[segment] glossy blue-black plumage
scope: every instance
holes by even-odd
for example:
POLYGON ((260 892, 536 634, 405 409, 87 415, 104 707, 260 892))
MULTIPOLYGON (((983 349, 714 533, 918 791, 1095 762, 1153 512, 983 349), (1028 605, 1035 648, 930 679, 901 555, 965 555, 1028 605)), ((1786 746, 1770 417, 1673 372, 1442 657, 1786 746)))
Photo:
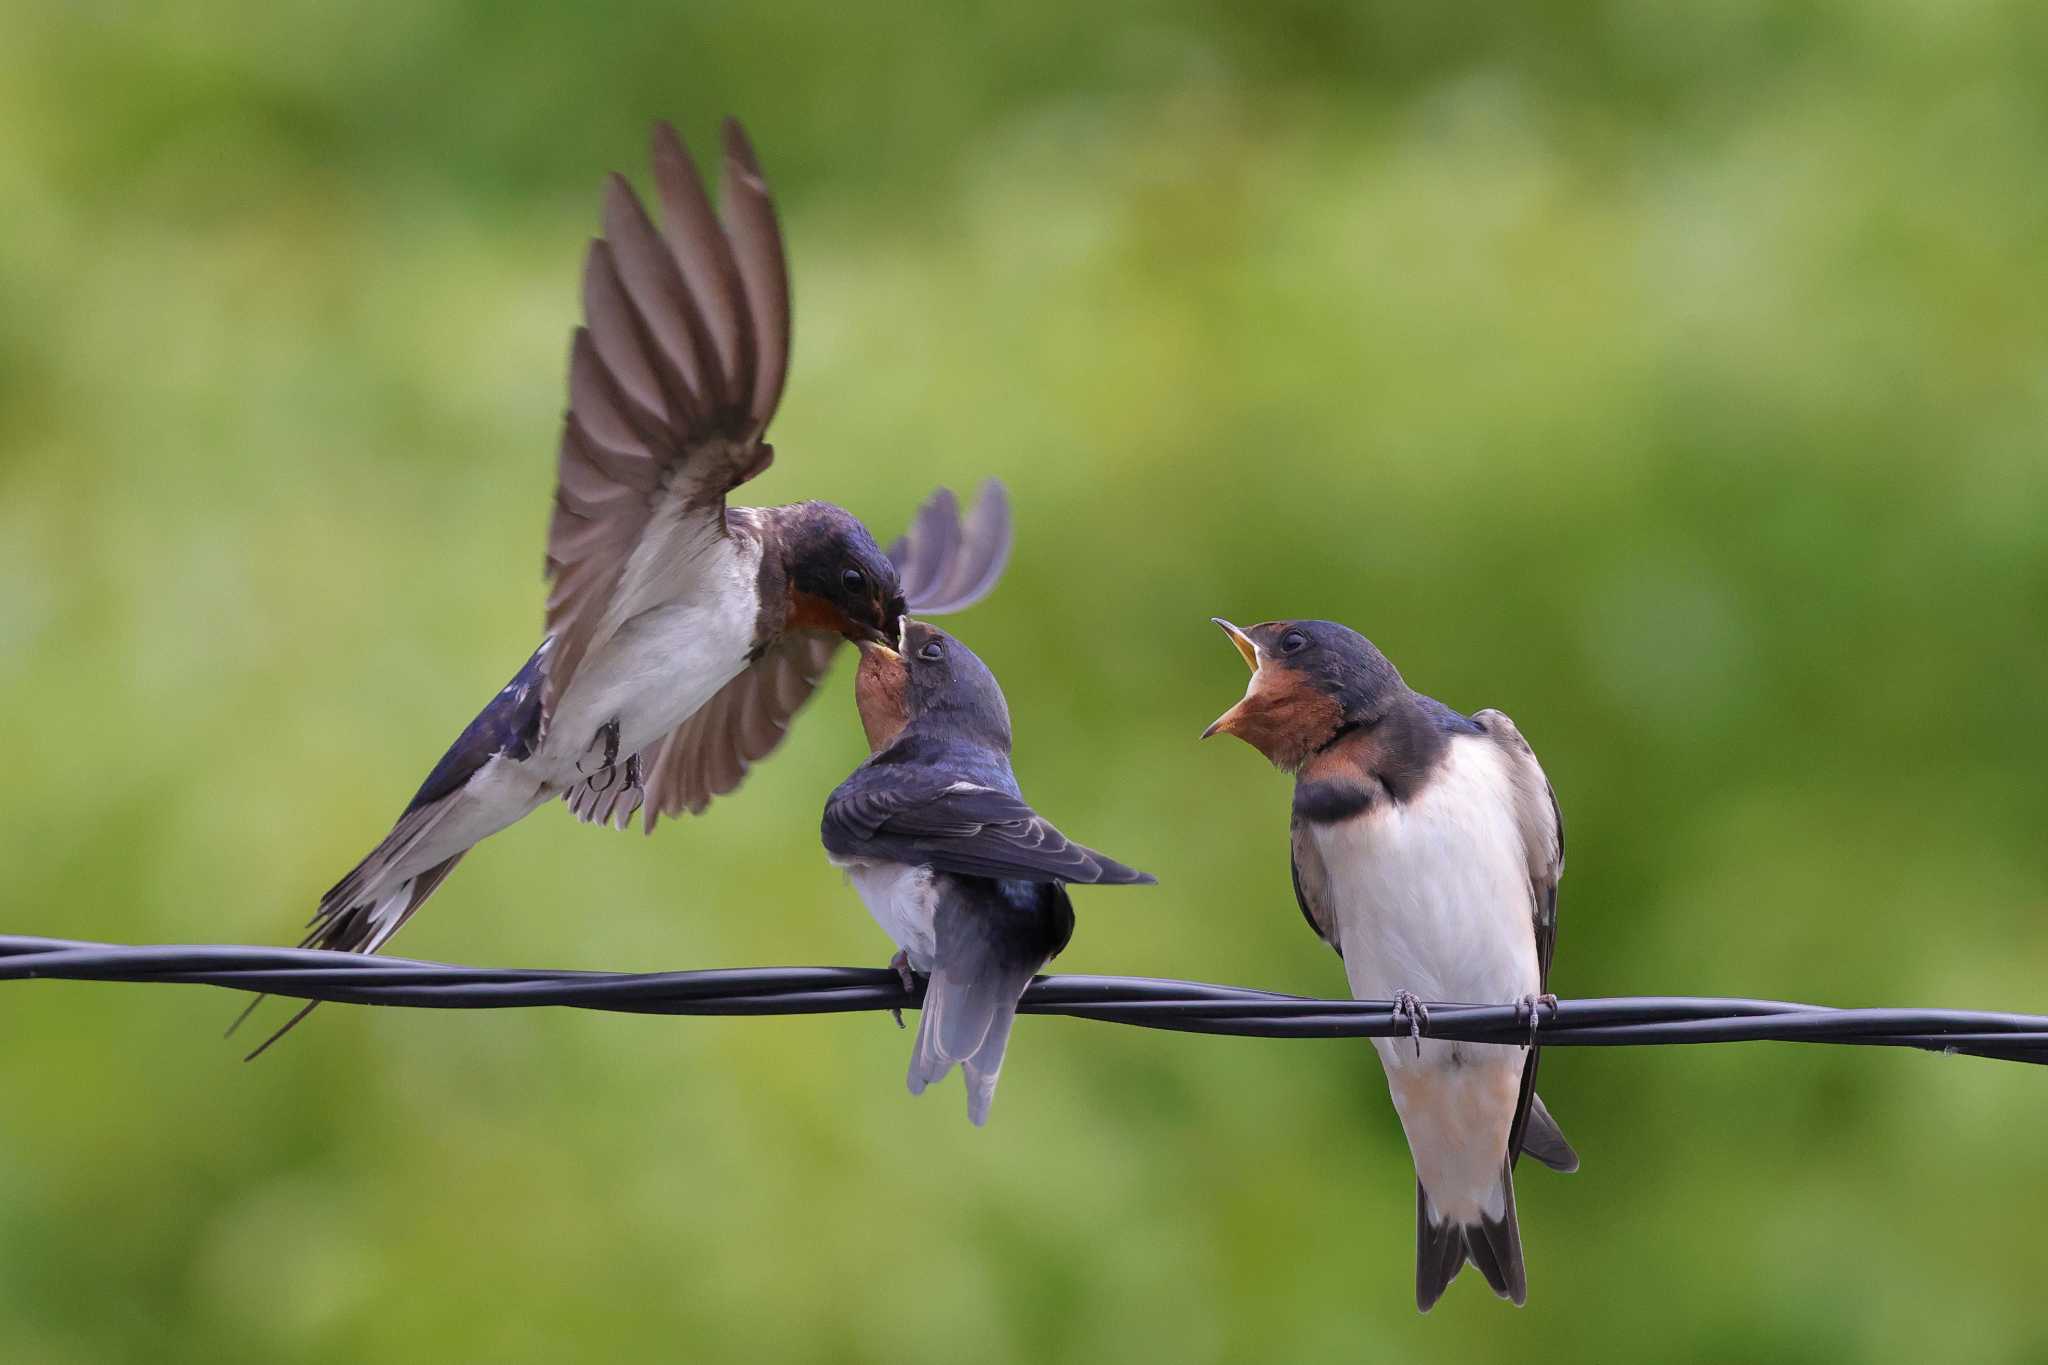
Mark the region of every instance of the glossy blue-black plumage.
POLYGON ((853 773, 829 798, 820 827, 825 848, 837 858, 889 861, 967 876, 1042 882, 1137 884, 1155 879, 1069 840, 1024 801, 1010 765, 1011 730, 1006 703, 993 673, 964 644, 919 621, 905 628, 901 698, 908 720, 901 732, 853 773))
POLYGON ((1445 734, 1465 734, 1474 735, 1484 733, 1484 727, 1472 718, 1427 695, 1415 693, 1416 700, 1423 713, 1431 722, 1437 730, 1445 734))
POLYGON ((539 736, 547 644, 543 644, 504 688, 500 690, 463 731, 435 765, 405 810, 407 814, 457 791, 492 757, 504 755, 517 760, 529 757, 539 736))

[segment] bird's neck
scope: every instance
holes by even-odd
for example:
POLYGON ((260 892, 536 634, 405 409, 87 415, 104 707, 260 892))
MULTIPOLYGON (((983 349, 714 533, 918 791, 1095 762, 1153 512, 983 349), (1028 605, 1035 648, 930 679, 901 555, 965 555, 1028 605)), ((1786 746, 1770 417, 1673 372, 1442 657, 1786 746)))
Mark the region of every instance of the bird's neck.
POLYGON ((1298 786, 1330 783, 1360 786, 1382 792, 1397 803, 1408 801, 1430 780, 1450 739, 1436 727, 1409 694, 1370 719, 1345 721, 1295 769, 1298 786))
POLYGON ((896 741, 909 723, 907 668, 900 656, 878 649, 863 649, 855 684, 857 707, 871 754, 878 753, 896 741))

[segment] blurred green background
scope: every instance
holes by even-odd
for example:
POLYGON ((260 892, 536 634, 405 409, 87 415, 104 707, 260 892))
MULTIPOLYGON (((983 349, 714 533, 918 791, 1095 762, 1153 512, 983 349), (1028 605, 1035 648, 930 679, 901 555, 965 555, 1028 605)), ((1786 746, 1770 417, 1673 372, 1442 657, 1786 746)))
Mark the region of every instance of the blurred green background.
MULTIPOLYGON (((607 168, 644 178, 646 126, 667 115, 702 149, 725 111, 746 118, 779 193, 794 261, 797 356, 761 499, 836 498, 891 535, 930 486, 1009 480, 1021 536, 1003 591, 957 624, 1008 687, 1025 790, 1070 833, 1162 874, 1157 891, 1083 892, 1066 970, 1156 973, 1340 994, 1339 962, 1302 927, 1285 880, 1286 781, 1242 746, 1194 741, 1244 677, 1207 617, 1335 616, 1371 634, 1423 691, 1512 713, 1554 777, 1571 838, 1555 988, 1564 994, 1691 993, 2048 1010, 2048 536, 2048 11, 2033 3, 1350 5, 1319 3, 585 6, 25 3, 0 3, 0 930, 117 940, 285 942, 535 640, 552 453, 580 256, 607 168)), ((1517 1313, 1468 1274, 1428 1319, 1412 1311, 1412 1175, 1366 1046, 1203 1039, 1036 1018, 1020 1026, 990 1129, 969 1129, 957 1081, 917 1102, 901 1086, 910 1041, 879 1016, 732 1022, 328 1009, 255 1067, 217 1037, 238 1001, 217 991, 41 984, 0 990, 0 1354, 15 1361, 1389 1359, 2043 1359, 2048 1077, 2015 1066, 1887 1052, 1770 1047, 1553 1052, 1543 1087, 1585 1170, 1520 1179, 1532 1302, 1517 1313)), ((776 760, 706 816, 643 841, 542 812, 469 859, 399 950, 477 964, 617 968, 883 961, 890 947, 816 846, 821 798, 863 753, 843 666, 776 760)))

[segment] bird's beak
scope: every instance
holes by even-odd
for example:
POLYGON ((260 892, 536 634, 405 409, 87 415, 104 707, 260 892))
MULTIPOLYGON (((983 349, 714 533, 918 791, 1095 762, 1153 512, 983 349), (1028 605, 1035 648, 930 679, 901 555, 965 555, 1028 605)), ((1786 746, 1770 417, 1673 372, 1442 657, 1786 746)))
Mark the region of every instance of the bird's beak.
POLYGON ((907 651, 907 632, 912 620, 906 613, 898 616, 897 630, 893 642, 885 632, 870 628, 868 637, 855 642, 864 657, 872 653, 885 657, 888 661, 901 662, 907 651))
POLYGON ((873 601, 873 620, 881 624, 870 624, 865 621, 858 623, 858 634, 848 633, 855 644, 872 643, 882 645, 892 645, 899 639, 904 616, 901 611, 889 611, 886 603, 879 600, 873 601))
POLYGON ((1219 617, 1211 618, 1213 623, 1223 630, 1236 647, 1249 669, 1256 671, 1259 666, 1257 646, 1244 631, 1225 619, 1219 617))
MULTIPOLYGON (((1255 676, 1260 668, 1257 646, 1244 631, 1222 618, 1212 618, 1213 623, 1225 632, 1255 676)), ((1201 738, 1205 740, 1219 733, 1234 733, 1242 717, 1246 704, 1250 700, 1251 690, 1248 686, 1247 695, 1203 731, 1201 738)))

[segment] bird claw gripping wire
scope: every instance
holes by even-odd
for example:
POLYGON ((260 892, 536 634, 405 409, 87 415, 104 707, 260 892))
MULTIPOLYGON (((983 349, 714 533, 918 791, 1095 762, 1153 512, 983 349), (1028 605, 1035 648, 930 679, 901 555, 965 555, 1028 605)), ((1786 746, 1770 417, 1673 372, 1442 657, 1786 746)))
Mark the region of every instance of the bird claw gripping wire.
MULTIPOLYGON (((906 994, 914 995, 916 991, 916 977, 908 959, 907 950, 899 949, 889 962, 889 967, 896 972, 906 994)), ((905 1027, 900 1007, 891 1007, 890 1013, 900 1031, 905 1027)))
POLYGON ((1418 1059, 1421 1055, 1420 1040, 1429 1020, 1428 1010, 1413 993, 1404 989, 1396 992, 1392 1002, 1391 1015, 1396 1023, 1405 1021, 1418 1059))
POLYGON ((1559 1008, 1559 1000, 1555 994, 1545 992, 1526 995, 1516 1002, 1516 1019, 1519 1024, 1525 1011, 1528 1017, 1528 1036, 1522 1047, 1534 1046, 1537 1041, 1540 1020, 1539 1011, 1542 1007, 1549 1007, 1554 1019, 1559 1008))

